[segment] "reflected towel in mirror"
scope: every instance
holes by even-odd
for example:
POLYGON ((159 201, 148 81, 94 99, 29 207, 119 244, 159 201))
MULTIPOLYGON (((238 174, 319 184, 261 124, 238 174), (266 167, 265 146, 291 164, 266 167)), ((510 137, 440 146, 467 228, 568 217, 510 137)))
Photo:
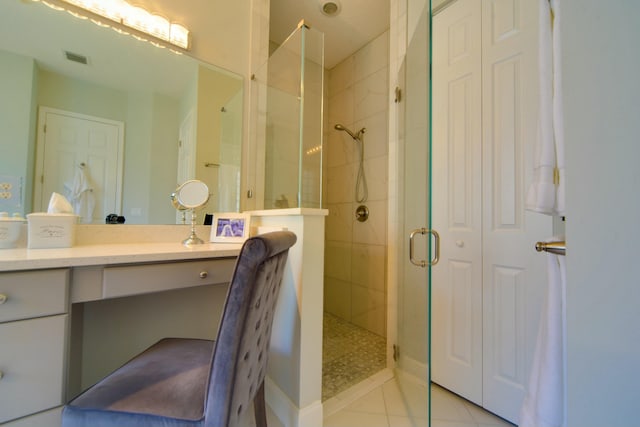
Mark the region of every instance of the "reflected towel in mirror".
POLYGON ((76 169, 72 183, 65 183, 65 188, 67 191, 67 196, 73 208, 74 213, 80 217, 82 223, 91 223, 93 220, 93 214, 95 207, 95 198, 93 190, 86 166, 81 165, 76 169))

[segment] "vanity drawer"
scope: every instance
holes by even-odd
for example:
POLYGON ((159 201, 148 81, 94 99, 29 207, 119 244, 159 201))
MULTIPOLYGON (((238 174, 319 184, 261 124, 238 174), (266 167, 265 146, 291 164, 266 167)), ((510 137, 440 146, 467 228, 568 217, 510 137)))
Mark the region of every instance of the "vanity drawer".
POLYGON ((0 324, 0 423, 52 408, 63 404, 64 376, 63 370, 65 351, 65 334, 68 315, 67 314, 0 324))
POLYGON ((61 427, 61 420, 62 406, 56 408, 40 413, 15 420, 3 425, 3 427, 61 427))
POLYGON ((233 258, 208 259, 207 260, 122 266, 118 267, 105 267, 103 274, 103 297, 108 298, 147 293, 205 285, 229 283, 237 259, 233 258))
POLYGON ((54 270, 40 270, 20 272, 0 273, 0 323, 4 322, 63 313, 67 312, 69 269, 56 269, 54 270))

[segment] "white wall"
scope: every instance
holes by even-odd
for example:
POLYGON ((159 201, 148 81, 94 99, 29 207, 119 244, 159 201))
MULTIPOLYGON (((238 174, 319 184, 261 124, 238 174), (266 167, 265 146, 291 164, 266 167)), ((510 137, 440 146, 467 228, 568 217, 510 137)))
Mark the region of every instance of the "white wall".
POLYGON ((562 3, 563 35, 563 58, 565 102, 567 177, 567 239, 568 403, 568 425, 584 427, 595 426, 629 426, 638 424, 638 390, 640 379, 640 285, 638 265, 638 243, 640 239, 640 168, 638 164, 640 157, 640 85, 637 78, 640 65, 640 51, 637 46, 640 34, 637 18, 640 14, 640 3, 632 1, 603 2, 599 0, 567 0, 562 3))

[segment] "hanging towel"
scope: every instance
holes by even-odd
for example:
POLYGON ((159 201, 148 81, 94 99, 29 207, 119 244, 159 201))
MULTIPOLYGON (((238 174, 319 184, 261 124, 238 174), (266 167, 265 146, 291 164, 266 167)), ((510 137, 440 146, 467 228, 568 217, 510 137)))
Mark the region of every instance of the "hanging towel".
POLYGON ((74 213, 80 217, 82 223, 91 223, 93 220, 93 213, 95 206, 95 200, 92 186, 91 186, 87 171, 85 166, 80 165, 76 170, 72 184, 65 184, 68 198, 73 208, 74 213))
POLYGON ((564 132, 562 108, 561 67, 560 32, 560 13, 559 0, 539 0, 539 117, 533 164, 533 180, 529 187, 526 202, 526 209, 536 212, 552 215, 564 215, 565 180, 564 159, 564 132))
POLYGON ((565 377, 566 355, 566 311, 565 306, 566 284, 566 276, 565 257, 553 254, 547 252, 548 278, 547 290, 539 326, 537 340, 527 393, 524 400, 520 415, 519 427, 559 427, 565 425, 565 377))
POLYGON ((553 121, 554 137, 556 152, 556 168, 557 172, 555 213, 561 216, 565 216, 565 156, 564 133, 563 99, 561 63, 562 59, 561 42, 561 9, 560 4, 561 0, 550 0, 553 17, 552 22, 553 71, 553 121))

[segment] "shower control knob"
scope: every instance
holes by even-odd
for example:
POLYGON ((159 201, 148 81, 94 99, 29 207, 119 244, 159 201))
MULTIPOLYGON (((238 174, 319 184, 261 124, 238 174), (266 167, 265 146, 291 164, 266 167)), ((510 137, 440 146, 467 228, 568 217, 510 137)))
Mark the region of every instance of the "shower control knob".
POLYGON ((363 222, 367 220, 369 215, 369 211, 367 207, 363 205, 360 205, 356 210, 355 214, 356 218, 359 222, 363 222))
POLYGON ((465 243, 463 240, 457 240, 455 243, 457 247, 462 248, 464 247, 465 243))

